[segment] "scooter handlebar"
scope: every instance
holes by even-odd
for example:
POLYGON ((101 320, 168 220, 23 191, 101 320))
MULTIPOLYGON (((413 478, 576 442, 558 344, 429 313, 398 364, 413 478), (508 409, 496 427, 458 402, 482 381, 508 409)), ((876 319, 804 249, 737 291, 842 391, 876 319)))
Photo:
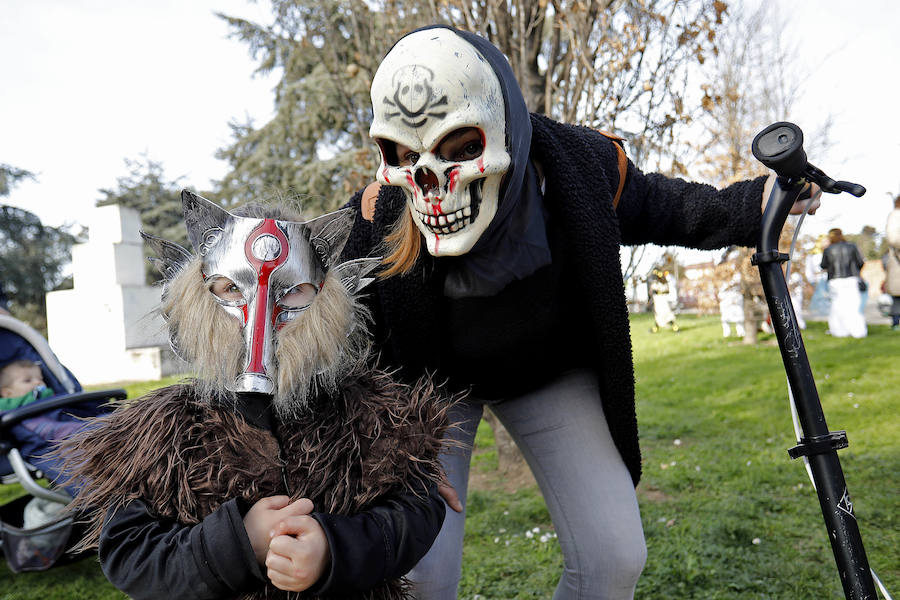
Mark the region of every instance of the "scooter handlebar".
POLYGON ((757 159, 780 176, 792 178, 798 178, 802 176, 807 166, 807 157, 803 147, 803 132, 797 125, 787 122, 777 122, 768 126, 755 136, 751 146, 752 153, 757 159))
POLYGON ((808 162, 803 146, 803 132, 797 125, 789 122, 777 122, 768 126, 755 136, 751 146, 752 153, 761 162, 779 176, 798 182, 802 179, 815 183, 825 192, 834 194, 846 192, 858 197, 862 196, 867 190, 861 185, 845 181, 835 181, 818 168, 808 162))

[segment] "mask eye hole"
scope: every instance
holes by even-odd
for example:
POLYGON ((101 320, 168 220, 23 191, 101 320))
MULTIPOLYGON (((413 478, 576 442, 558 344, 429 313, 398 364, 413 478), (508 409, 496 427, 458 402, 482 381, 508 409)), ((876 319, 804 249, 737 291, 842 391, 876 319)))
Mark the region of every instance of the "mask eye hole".
POLYGON ((386 139, 378 139, 377 142, 381 150, 384 160, 386 164, 393 167, 402 166, 410 166, 416 163, 420 157, 420 153, 415 151, 408 147, 399 143, 386 139))
POLYGON ((285 309, 303 309, 308 307, 312 302, 317 294, 316 287, 309 283, 302 283, 288 290, 278 301, 278 305, 285 309))
POLYGON ((484 137, 479 129, 472 127, 467 127, 455 130, 443 138, 437 148, 437 154, 444 160, 454 162, 459 162, 472 160, 481 156, 484 148, 484 137))
POLYGON ((243 303, 244 299, 243 295, 239 287, 230 279, 223 276, 212 278, 212 280, 209 284, 209 291, 222 300, 229 303, 243 303))

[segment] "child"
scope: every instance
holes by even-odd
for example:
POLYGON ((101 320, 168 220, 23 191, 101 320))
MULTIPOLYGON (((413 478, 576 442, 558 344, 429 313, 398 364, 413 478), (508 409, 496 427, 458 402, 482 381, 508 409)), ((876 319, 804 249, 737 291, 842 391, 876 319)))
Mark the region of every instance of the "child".
POLYGON ((11 410, 53 395, 53 390, 46 387, 39 364, 25 359, 12 362, 0 368, 0 411, 11 410))
POLYGON ((668 271, 661 271, 655 268, 650 278, 650 291, 652 298, 654 317, 654 326, 650 329, 654 333, 665 327, 671 326, 673 332, 677 332, 679 328, 676 322, 676 316, 670 304, 671 292, 669 281, 669 275, 668 271))
POLYGON ((196 255, 166 240, 144 236, 161 258, 154 260, 165 277, 161 311, 167 320, 173 348, 196 368, 197 379, 158 390, 99 419, 88 432, 66 441, 59 450, 68 459, 69 473, 85 486, 70 508, 87 514, 89 532, 79 547, 98 547, 102 569, 113 584, 134 598, 282 598, 286 591, 303 591, 301 597, 334 596, 380 599, 406 598, 406 582, 400 578, 427 552, 443 521, 445 507, 437 491, 440 474, 437 458, 445 425, 446 404, 433 402, 434 390, 426 379, 411 387, 394 382, 388 374, 364 368, 369 345, 363 310, 354 296, 377 261, 366 259, 340 264, 336 262, 354 218, 351 211, 341 211, 304 222, 289 210, 253 205, 233 214, 185 190, 183 200, 185 221, 196 255))
MULTIPOLYGON (((73 415, 67 409, 57 408, 44 412, 23 420, 11 428, 10 432, 22 457, 32 466, 39 470, 48 481, 56 482, 60 475, 60 461, 51 451, 54 442, 71 436, 84 426, 84 421, 73 415)), ((40 364, 26 359, 20 359, 7 364, 0 369, 0 411, 8 411, 49 398, 56 393, 45 385, 40 364)), ((72 496, 77 492, 76 488, 65 485, 62 489, 72 496)))
MULTIPOLYGON (((17 446, 24 459, 52 481, 59 475, 56 461, 46 459, 43 455, 49 451, 55 435, 63 436, 73 432, 81 425, 77 422, 55 413, 51 418, 34 417, 23 421, 11 430, 17 441, 17 446)), ((54 392, 45 385, 40 364, 25 358, 8 363, 0 369, 0 411, 12 410, 52 396, 54 392)), ((59 556, 53 552, 59 545, 44 535, 33 535, 19 541, 13 548, 15 555, 14 562, 19 565, 48 567, 52 562, 50 556, 59 556)), ((64 503, 56 502, 33 496, 25 505, 22 511, 22 528, 31 530, 56 520, 64 508, 64 503)), ((73 495, 75 490, 67 489, 68 494, 73 495)))

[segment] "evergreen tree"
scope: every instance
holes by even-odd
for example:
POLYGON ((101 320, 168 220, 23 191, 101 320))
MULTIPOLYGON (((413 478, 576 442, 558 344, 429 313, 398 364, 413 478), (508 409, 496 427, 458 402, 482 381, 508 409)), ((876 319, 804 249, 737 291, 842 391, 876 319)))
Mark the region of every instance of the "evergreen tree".
POLYGON ((0 163, 0 197, 4 197, 8 196, 13 186, 25 179, 35 179, 34 174, 26 170, 9 165, 0 163))
POLYGON ((568 0, 441 0, 272 0, 273 24, 265 25, 221 15, 231 25, 233 36, 247 43, 261 74, 281 70, 281 78, 275 89, 275 117, 258 128, 253 122, 232 123, 233 143, 216 155, 231 164, 232 170, 217 186, 224 205, 286 193, 300 196, 308 212, 317 213, 338 208, 352 193, 372 180, 379 157, 367 133, 371 120, 369 85, 381 59, 399 37, 416 27, 431 23, 447 23, 485 36, 508 56, 531 109, 568 122, 628 133, 629 153, 635 161, 657 167, 670 155, 675 136, 697 107, 689 105, 684 90, 696 67, 714 52, 715 33, 726 11, 724 2, 675 2, 671 0, 582 1, 568 0))
POLYGON ((99 189, 103 197, 96 202, 97 207, 117 204, 137 210, 140 214, 142 230, 152 235, 165 238, 185 246, 188 242, 183 223, 181 204, 182 177, 167 181, 162 163, 150 159, 144 154, 138 159, 124 159, 129 174, 118 177, 115 189, 99 189))
POLYGON ((259 73, 280 69, 283 75, 275 88, 275 117, 257 129, 252 122, 231 124, 234 142, 216 156, 229 162, 233 169, 218 185, 219 198, 226 207, 251 199, 260 200, 287 193, 298 197, 307 213, 312 215, 334 209, 347 200, 351 192, 371 180, 378 161, 367 134, 371 119, 369 84, 380 59, 398 30, 394 24, 388 24, 383 13, 369 8, 370 3, 359 0, 275 0, 272 4, 275 19, 272 25, 266 26, 221 15, 231 25, 234 36, 248 43, 253 57, 260 61, 259 73))
POLYGON ((38 217, 29 211, 9 206, 0 206, 0 271, 4 290, 11 301, 11 311, 16 317, 28 322, 38 330, 46 333, 46 310, 45 297, 46 293, 71 284, 66 278, 64 271, 70 261, 71 249, 77 238, 66 229, 44 226, 38 217))

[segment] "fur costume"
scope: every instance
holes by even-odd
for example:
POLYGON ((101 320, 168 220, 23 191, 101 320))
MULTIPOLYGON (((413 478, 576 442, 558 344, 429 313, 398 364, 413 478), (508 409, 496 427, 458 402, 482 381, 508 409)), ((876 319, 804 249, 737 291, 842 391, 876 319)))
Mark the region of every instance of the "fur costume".
MULTIPOLYGON (((161 309, 168 322, 173 348, 194 365, 199 378, 158 390, 97 419, 90 428, 64 442, 57 451, 66 459, 66 474, 82 488, 70 508, 85 517, 88 531, 77 549, 102 548, 107 518, 138 500, 154 519, 192 527, 233 499, 246 508, 263 498, 283 494, 293 499, 310 498, 315 508, 313 515, 327 533, 332 515, 355 515, 403 495, 430 503, 441 474, 437 457, 442 448, 449 403, 441 399, 428 378, 411 385, 396 383, 388 373, 365 368, 368 345, 364 310, 354 298, 374 260, 334 264, 352 220, 352 213, 326 215, 323 222, 279 221, 285 214, 258 207, 249 209, 251 217, 235 216, 186 191, 183 196, 189 231, 199 223, 198 238, 210 246, 237 238, 225 251, 250 253, 252 237, 240 238, 241 220, 260 219, 261 227, 277 228, 295 256, 313 246, 324 267, 314 300, 265 333, 273 338, 274 359, 259 371, 273 387, 271 395, 233 388, 248 369, 246 357, 253 347, 245 344, 240 331, 249 326, 221 307, 208 280, 213 280, 209 248, 201 246, 196 257, 173 243, 146 236, 161 258, 156 263, 166 278, 161 309), (249 396, 264 399, 267 427, 248 414, 249 396)), ((377 600, 407 598, 406 581, 398 576, 354 597, 377 600)), ((314 592, 287 593, 260 579, 257 589, 235 597, 258 598, 315 597, 314 592)), ((256 297, 243 314, 252 314, 260 302, 277 302, 298 285, 291 279, 268 299, 256 297)), ((414 535, 430 544, 434 535, 416 530, 414 535)), ((379 538, 372 547, 383 551, 387 538, 379 538)), ((337 550, 331 547, 333 568, 337 550)))
MULTIPOLYGON (((89 483, 70 508, 84 512, 90 527, 81 545, 96 548, 106 510, 142 498, 160 517, 195 525, 228 498, 240 498, 250 504, 266 496, 286 493, 293 499, 309 497, 319 511, 346 515, 355 513, 383 497, 401 491, 422 489, 427 481, 435 481, 440 468, 436 461, 446 417, 443 405, 433 402, 434 390, 426 383, 413 388, 395 383, 388 375, 378 372, 349 380, 333 397, 321 399, 319 411, 278 426, 276 435, 252 426, 232 410, 203 401, 192 384, 168 386, 102 418, 90 431, 66 441, 61 449, 75 467, 72 474, 89 483)), ((405 598, 404 582, 395 579, 361 597, 373 599, 405 598)), ((245 598, 277 598, 290 596, 268 584, 264 589, 245 598)))

